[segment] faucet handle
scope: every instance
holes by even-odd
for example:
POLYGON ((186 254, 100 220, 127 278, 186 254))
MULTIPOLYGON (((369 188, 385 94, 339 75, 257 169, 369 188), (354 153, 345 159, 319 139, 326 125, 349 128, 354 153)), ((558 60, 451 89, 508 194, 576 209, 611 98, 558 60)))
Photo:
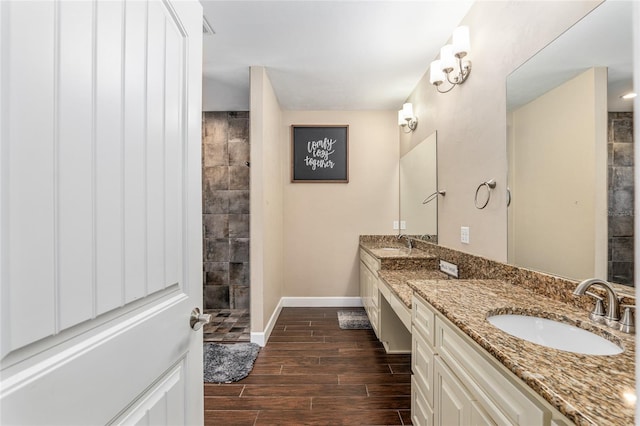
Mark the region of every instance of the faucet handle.
POLYGON ((621 320, 620 321, 620 331, 630 334, 635 332, 634 317, 631 311, 636 309, 635 305, 621 305, 621 307, 625 309, 621 320))
POLYGON ((586 291, 585 294, 594 298, 596 302, 593 310, 589 313, 589 318, 595 322, 600 323, 605 323, 605 312, 603 304, 603 298, 591 292, 586 291))

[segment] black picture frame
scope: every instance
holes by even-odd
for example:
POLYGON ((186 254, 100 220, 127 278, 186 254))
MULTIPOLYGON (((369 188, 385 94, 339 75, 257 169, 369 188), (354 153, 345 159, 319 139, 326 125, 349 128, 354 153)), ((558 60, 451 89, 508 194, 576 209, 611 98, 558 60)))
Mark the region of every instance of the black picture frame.
POLYGON ((349 183, 348 171, 349 155, 348 143, 349 125, 291 125, 291 183, 349 183))

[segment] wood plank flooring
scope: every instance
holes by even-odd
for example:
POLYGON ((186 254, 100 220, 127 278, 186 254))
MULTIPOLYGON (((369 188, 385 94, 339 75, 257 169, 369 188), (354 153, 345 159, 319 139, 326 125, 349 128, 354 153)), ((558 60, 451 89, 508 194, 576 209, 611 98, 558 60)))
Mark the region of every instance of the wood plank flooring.
POLYGON ((365 425, 410 425, 410 355, 387 355, 372 330, 341 330, 338 325, 337 310, 357 310, 362 308, 283 308, 268 343, 260 352, 250 375, 241 381, 230 384, 204 384, 205 425, 365 425))

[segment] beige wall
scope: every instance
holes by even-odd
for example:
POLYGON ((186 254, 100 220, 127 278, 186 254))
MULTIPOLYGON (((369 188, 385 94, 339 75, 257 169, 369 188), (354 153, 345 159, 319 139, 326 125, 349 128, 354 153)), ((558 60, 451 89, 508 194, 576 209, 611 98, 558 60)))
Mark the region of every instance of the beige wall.
POLYGON ((362 234, 393 234, 392 223, 398 216, 398 167, 399 151, 397 117, 397 111, 284 111, 282 123, 281 154, 287 170, 282 181, 284 189, 284 295, 291 297, 330 297, 357 296, 359 279, 358 258, 358 237, 362 234), (349 183, 324 184, 320 183, 290 183, 290 151, 289 128, 293 124, 349 124, 349 183))
POLYGON ((359 234, 394 234, 391 225, 398 215, 398 162, 400 150, 404 152, 434 132, 438 131, 438 187, 447 191, 446 197, 438 200, 439 242, 445 246, 502 261, 507 261, 507 221, 506 198, 507 161, 506 146, 506 76, 596 6, 601 1, 511 2, 476 2, 462 23, 470 26, 473 68, 469 81, 447 94, 440 94, 428 83, 428 70, 407 99, 413 103, 419 122, 417 130, 407 136, 399 132, 396 111, 281 111, 263 69, 257 74, 252 72, 251 107, 252 217, 251 224, 252 330, 260 331, 281 296, 356 296, 358 292, 357 246, 359 234), (289 184, 289 128, 290 124, 350 124, 350 182, 346 184, 289 184), (473 201, 476 188, 481 182, 494 178, 498 183, 488 208, 477 211, 473 201), (460 226, 470 226, 471 245, 460 244, 460 226), (277 138, 279 158, 274 157, 274 145, 277 138), (280 185, 274 183, 279 172, 280 185))
POLYGON ((282 112, 264 67, 251 67, 251 122, 250 127, 251 149, 251 199, 250 204, 251 218, 250 222, 251 232, 250 257, 251 265, 251 326, 252 332, 264 331, 268 320, 274 312, 283 293, 283 188, 282 184, 283 174, 283 163, 281 159, 281 127, 282 112))
POLYGON ((501 261, 507 261, 507 221, 506 198, 507 162, 506 147, 506 76, 521 64, 591 10, 600 1, 542 2, 476 2, 461 24, 470 25, 472 71, 468 81, 446 94, 437 93, 429 81, 428 71, 408 98, 414 105, 414 110, 419 119, 419 126, 413 134, 401 136, 403 146, 422 140, 434 131, 438 131, 438 187, 447 191, 446 196, 439 201, 439 243, 445 246, 501 261), (478 185, 487 179, 495 179, 497 184, 487 209, 479 210, 474 207, 474 195, 478 185), (470 226, 470 245, 460 243, 460 226, 470 226))
POLYGON ((509 218, 509 263, 574 279, 585 279, 591 277, 607 278, 607 197, 606 192, 607 168, 606 97, 607 73, 605 68, 592 68, 514 111, 510 120, 509 151, 511 155, 510 186, 513 198, 509 218))

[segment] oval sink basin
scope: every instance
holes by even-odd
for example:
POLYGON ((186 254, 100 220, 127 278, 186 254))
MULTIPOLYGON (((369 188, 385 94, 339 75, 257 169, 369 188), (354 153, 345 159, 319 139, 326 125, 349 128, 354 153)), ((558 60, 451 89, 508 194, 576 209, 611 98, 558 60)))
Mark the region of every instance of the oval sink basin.
POLYGON ((540 317, 508 314, 488 316, 488 321, 497 328, 511 335, 539 345, 575 353, 590 355, 615 355, 623 352, 622 348, 610 341, 596 334, 572 325, 540 317))

